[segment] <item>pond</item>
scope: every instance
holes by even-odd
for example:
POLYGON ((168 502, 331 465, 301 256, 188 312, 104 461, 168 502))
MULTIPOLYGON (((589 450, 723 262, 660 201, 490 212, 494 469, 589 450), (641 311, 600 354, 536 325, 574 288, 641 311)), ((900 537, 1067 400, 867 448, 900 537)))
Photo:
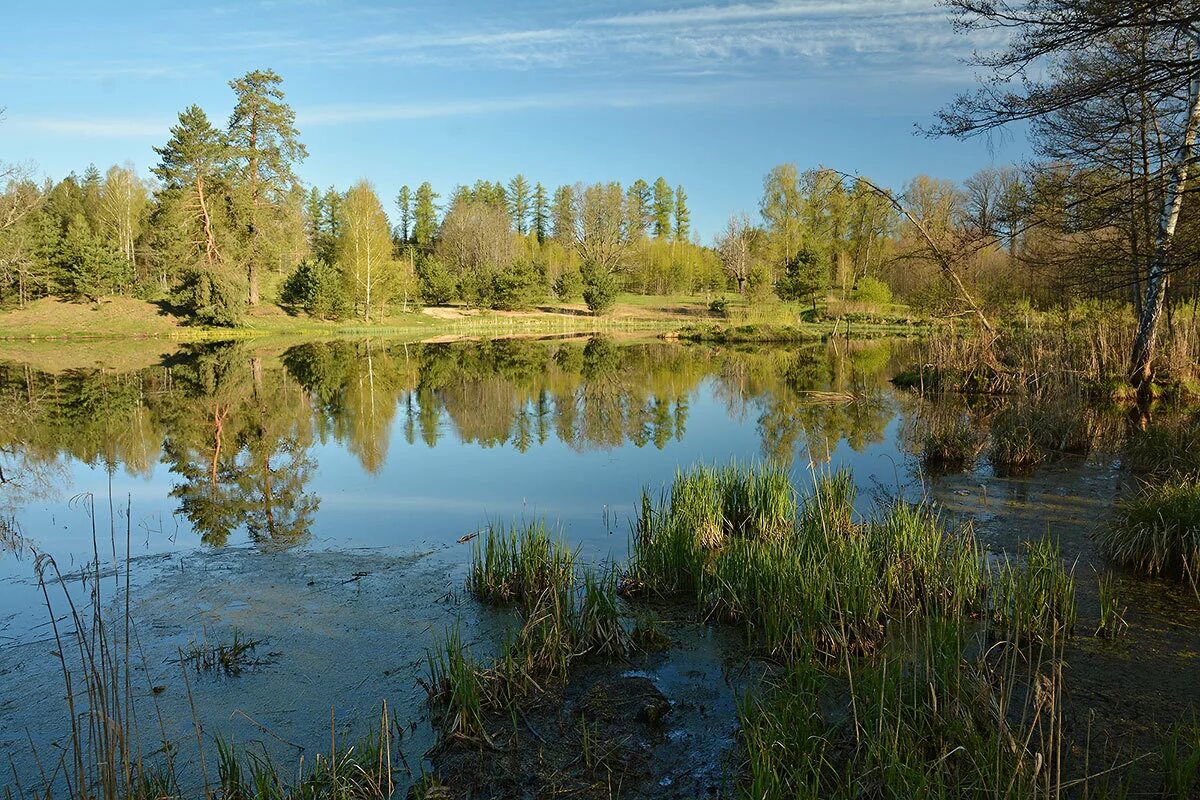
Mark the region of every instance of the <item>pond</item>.
MULTIPOLYGON (((623 560, 643 490, 657 498, 677 471, 694 464, 769 461, 784 465, 798 487, 829 470, 850 470, 862 513, 889 497, 932 500, 948 518, 971 521, 989 550, 1019 553, 1019 543, 1053 529, 1080 579, 1080 606, 1094 601, 1092 570, 1103 568, 1088 539, 1127 480, 1111 449, 1059 460, 1030 475, 998 475, 984 463, 965 472, 928 478, 915 455, 914 433, 938 412, 888 381, 913 359, 908 342, 842 340, 805 346, 739 348, 595 337, 413 343, 382 340, 216 343, 181 347, 129 369, 40 369, 36 357, 0 363, 0 511, 5 519, 0 556, 0 744, 31 779, 30 749, 60 739, 65 727, 61 668, 32 552, 53 555, 65 586, 50 580, 49 603, 60 622, 68 612, 64 590, 81 604, 99 585, 102 601, 120 606, 122 581, 130 581, 129 618, 137 631, 133 671, 149 741, 194 739, 195 727, 261 746, 283 760, 328 748, 331 715, 339 736, 361 735, 384 699, 410 736, 403 749, 413 776, 432 740, 420 679, 428 650, 451 625, 485 653, 512 621, 474 605, 462 590, 474 534, 490 524, 545 518, 588 563, 623 560), (185 691, 180 662, 191 646, 229 638, 233 631, 258 644, 252 664, 236 677, 192 673, 185 691)), ((1171 716, 1181 697, 1197 700, 1195 598, 1175 585, 1130 579, 1132 635, 1120 643, 1080 645, 1076 659, 1087 668, 1079 690, 1117 722, 1141 731, 1171 716), (1157 668, 1145 681, 1131 667, 1134 657, 1157 668)), ((726 787, 736 728, 735 640, 707 626, 680 624, 676 656, 641 666, 678 705, 666 763, 695 780, 676 784, 680 793, 726 787)))

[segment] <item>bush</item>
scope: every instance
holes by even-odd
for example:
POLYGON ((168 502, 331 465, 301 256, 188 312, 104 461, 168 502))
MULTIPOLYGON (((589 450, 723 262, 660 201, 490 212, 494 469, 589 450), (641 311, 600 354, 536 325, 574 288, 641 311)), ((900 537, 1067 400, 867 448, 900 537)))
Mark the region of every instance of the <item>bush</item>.
POLYGON ((861 302, 882 305, 889 305, 894 301, 890 287, 882 281, 872 277, 862 277, 856 284, 852 293, 852 299, 861 302))
POLYGON ((455 298, 458 289, 457 282, 444 263, 433 257, 425 259, 418 264, 417 269, 421 298, 427 305, 436 306, 445 305, 455 298))
POLYGON ((323 319, 340 319, 346 315, 348 305, 342 285, 341 276, 336 268, 324 260, 318 258, 303 260, 286 279, 281 289, 280 298, 283 305, 302 309, 311 316, 323 319))
POLYGON ((244 284, 220 271, 196 268, 186 272, 174 296, 174 302, 198 323, 219 326, 232 327, 239 324, 245 312, 247 292, 244 284))
POLYGON ((582 275, 583 287, 583 299, 589 309, 595 314, 603 314, 614 306, 619 287, 619 279, 613 273, 597 268, 586 268, 582 275))
POLYGON ((568 269, 559 275, 553 283, 553 290, 556 297, 560 300, 565 302, 581 296, 583 287, 582 276, 578 270, 568 269))
POLYGON ((545 275, 536 265, 528 262, 518 261, 491 277, 490 288, 486 300, 489 307, 504 310, 529 309, 545 297, 545 275))
POLYGON ((727 298, 722 297, 718 297, 709 303, 709 310, 711 314, 723 318, 728 318, 728 302, 727 298))

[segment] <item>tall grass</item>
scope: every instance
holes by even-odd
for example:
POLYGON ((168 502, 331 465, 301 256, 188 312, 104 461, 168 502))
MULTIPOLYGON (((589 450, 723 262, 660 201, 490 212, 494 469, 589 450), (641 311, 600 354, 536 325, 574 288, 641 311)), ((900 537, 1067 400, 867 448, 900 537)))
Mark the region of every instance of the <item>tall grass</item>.
POLYGON ((1061 674, 1052 661, 1037 657, 1036 666, 1016 650, 988 651, 981 648, 958 621, 929 619, 903 640, 893 640, 877 659, 847 661, 843 673, 833 673, 805 660, 789 664, 762 690, 748 695, 740 706, 741 738, 745 752, 739 796, 761 800, 800 798, 1002 798, 1053 797, 1061 790, 1061 712, 1058 700, 1061 674))
MULTIPOLYGON (((704 530, 697 528, 693 506, 645 503, 635 528, 630 571, 636 582, 660 593, 689 596, 705 614, 744 625, 747 635, 773 655, 791 658, 815 649, 830 658, 845 650, 868 651, 882 642, 889 620, 906 620, 930 612, 956 614, 981 603, 985 577, 979 548, 969 530, 949 532, 928 511, 898 502, 872 520, 854 521, 854 482, 847 472, 821 476, 799 502, 765 514, 756 504, 791 495, 774 486, 766 495, 752 495, 742 519, 791 518, 789 527, 751 525, 754 535, 726 533, 724 545, 716 550, 706 547, 704 530)), ((693 482, 693 472, 678 475, 670 497, 677 497, 676 487, 693 482)), ((755 486, 754 467, 742 472, 742 486, 755 486)))
POLYGON ((1114 563, 1132 568, 1151 576, 1172 576, 1183 577, 1195 585, 1200 575, 1200 479, 1189 477, 1176 477, 1157 483, 1144 484, 1135 496, 1119 503, 1117 519, 1098 533, 1096 539, 1101 551, 1114 563))
POLYGON ((1048 537, 1039 541, 1026 543, 1026 559, 1015 564, 1006 557, 991 582, 990 595, 991 618, 999 634, 1020 640, 1033 638, 1050 639, 1060 637, 1073 629, 1076 620, 1075 585, 1073 570, 1068 570, 1063 561, 1059 542, 1048 537))

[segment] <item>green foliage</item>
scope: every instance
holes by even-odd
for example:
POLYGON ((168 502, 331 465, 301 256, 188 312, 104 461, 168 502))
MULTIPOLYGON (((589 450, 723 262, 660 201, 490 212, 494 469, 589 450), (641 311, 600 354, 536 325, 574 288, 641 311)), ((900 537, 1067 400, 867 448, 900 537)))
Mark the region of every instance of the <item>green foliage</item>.
POLYGON ((238 326, 244 316, 247 304, 244 283, 233 277, 223 270, 194 267, 184 271, 182 278, 173 296, 175 303, 183 309, 187 315, 198 323, 226 327, 238 326))
POLYGON ((487 299, 489 307, 502 310, 518 310, 531 308, 545 297, 545 277, 543 272, 537 265, 518 260, 508 267, 497 272, 491 276, 489 293, 487 299))
POLYGON ((815 297, 827 286, 828 266, 816 250, 809 248, 799 250, 785 262, 783 273, 776 282, 775 292, 782 300, 794 302, 815 301, 815 297))
POLYGON ((1023 563, 1016 566, 1005 558, 992 583, 990 604, 993 621, 1002 634, 1019 639, 1032 637, 1048 641, 1060 638, 1072 630, 1076 618, 1074 574, 1064 566, 1059 542, 1045 538, 1039 541, 1026 543, 1027 555, 1023 563))
POLYGON ((445 264, 439 259, 431 256, 417 261, 417 273, 421 298, 427 305, 436 306, 448 305, 458 294, 458 281, 445 264))
POLYGON ((589 310, 596 314, 604 314, 614 306, 620 289, 620 280, 618 276, 606 270, 596 267, 586 265, 581 271, 583 288, 582 293, 583 299, 589 310))
POLYGON ((1200 580, 1200 479, 1184 476, 1144 485, 1136 495, 1119 503, 1117 520, 1097 533, 1097 543, 1103 553, 1114 563, 1132 568, 1152 576, 1166 575, 1181 576, 1194 583, 1200 580))
POLYGON ((342 319, 349 311, 348 303, 343 289, 341 272, 319 257, 303 260, 286 279, 281 288, 280 300, 283 305, 302 309, 310 315, 322 319, 342 319))
POLYGON ((561 301, 568 302, 581 296, 583 289, 583 281, 580 272, 575 269, 566 269, 555 280, 553 286, 554 295, 561 301))
POLYGON ((76 217, 71 223, 59 254, 64 287, 71 295, 96 301, 106 295, 118 294, 127 289, 133 282, 133 267, 122 255, 111 248, 98 236, 91 231, 83 217, 76 217))
POLYGON ((856 301, 881 305, 891 304, 894 300, 889 286, 881 280, 867 276, 859 279, 852 292, 852 298, 856 301))

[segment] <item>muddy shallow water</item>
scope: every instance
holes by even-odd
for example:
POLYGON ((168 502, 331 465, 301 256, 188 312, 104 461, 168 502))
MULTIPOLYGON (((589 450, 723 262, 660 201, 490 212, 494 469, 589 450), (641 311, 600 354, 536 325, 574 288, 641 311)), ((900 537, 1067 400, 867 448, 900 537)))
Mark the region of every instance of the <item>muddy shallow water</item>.
MULTIPOLYGON (((985 463, 962 474, 923 477, 909 441, 918 403, 887 383, 907 358, 903 343, 878 342, 748 350, 595 339, 437 344, 335 341, 266 348, 239 344, 185 348, 148 367, 128 371, 42 370, 37 363, 0 363, 0 454, 6 482, 0 485, 0 509, 8 522, 0 541, 0 744, 26 782, 37 773, 28 744, 44 747, 63 734, 66 714, 53 634, 34 573, 33 548, 56 558, 73 598, 86 600, 94 552, 99 553, 103 598, 118 611, 129 532, 130 616, 142 649, 134 658, 144 739, 186 742, 196 728, 264 748, 283 763, 329 749, 331 718, 338 737, 350 742, 376 724, 382 700, 402 727, 407 774, 419 777, 434 737, 420 680, 428 648, 453 624, 482 658, 493 652, 513 616, 479 607, 462 589, 472 545, 458 540, 491 522, 545 517, 591 562, 624 558, 632 515, 644 486, 657 493, 678 468, 700 461, 781 459, 801 487, 823 468, 852 469, 863 512, 882 496, 931 499, 950 521, 971 522, 988 550, 1020 557, 1021 542, 1051 532, 1075 566, 1081 620, 1067 655, 1069 725, 1149 748, 1157 725, 1187 717, 1200 701, 1196 597, 1185 586, 1120 576, 1130 631, 1113 642, 1090 637, 1096 618, 1095 574, 1106 569, 1090 539, 1130 480, 1115 456, 1101 452, 1048 464, 1025 477, 998 477, 985 463), (181 676, 180 651, 195 641, 227 641, 234 631, 257 642, 253 663, 236 676, 189 673, 191 700, 181 676)), ((754 672, 734 631, 711 628, 666 611, 673 647, 606 672, 602 680, 647 678, 672 706, 662 726, 646 734, 656 757, 640 780, 644 796, 727 794, 736 765, 736 700, 754 672)), ((66 613, 61 586, 50 586, 56 615, 66 613)))

